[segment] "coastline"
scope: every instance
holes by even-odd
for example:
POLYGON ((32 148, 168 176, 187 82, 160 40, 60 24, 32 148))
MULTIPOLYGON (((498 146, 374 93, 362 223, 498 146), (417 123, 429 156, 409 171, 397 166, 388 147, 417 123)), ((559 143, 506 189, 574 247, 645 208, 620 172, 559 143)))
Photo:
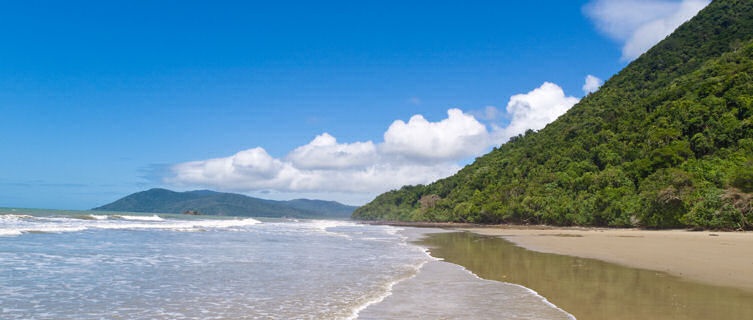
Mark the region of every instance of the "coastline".
POLYGON ((491 228, 461 228, 460 230, 469 231, 477 234, 501 237, 526 249, 539 252, 559 254, 600 260, 630 267, 664 272, 688 280, 713 285, 731 287, 753 291, 753 232, 721 232, 674 230, 599 229, 567 228, 535 229, 491 228))
POLYGON ((538 225, 483 225, 451 223, 397 222, 366 222, 370 224, 385 224, 397 226, 441 228, 475 233, 481 235, 499 237, 511 242, 523 248, 537 252, 558 254, 599 260, 629 267, 663 272, 688 280, 713 285, 737 288, 753 292, 753 232, 619 229, 574 227, 558 227, 538 225))
MULTIPOLYGON (((444 261, 461 266, 482 279, 497 281, 504 284, 514 284, 531 290, 562 310, 582 320, 599 319, 629 320, 636 319, 753 319, 753 291, 733 287, 688 280, 668 273, 622 265, 606 261, 561 254, 545 253, 526 249, 501 237, 453 229, 454 232, 431 234, 417 243, 429 248, 431 255, 444 261)), ((555 233, 556 236, 536 236, 555 239, 580 238, 576 235, 555 233)), ((507 318, 507 310, 501 309, 497 318, 507 318)), ((436 280, 437 285, 445 280, 436 280)))
POLYGON ((552 303, 532 289, 516 284, 481 278, 472 271, 459 264, 447 262, 430 254, 431 248, 421 243, 429 237, 444 234, 458 234, 456 229, 403 227, 398 233, 405 237, 405 242, 422 248, 429 259, 421 264, 413 275, 391 282, 387 292, 382 296, 357 309, 349 319, 457 319, 554 319, 571 320, 576 318, 560 307, 552 303))

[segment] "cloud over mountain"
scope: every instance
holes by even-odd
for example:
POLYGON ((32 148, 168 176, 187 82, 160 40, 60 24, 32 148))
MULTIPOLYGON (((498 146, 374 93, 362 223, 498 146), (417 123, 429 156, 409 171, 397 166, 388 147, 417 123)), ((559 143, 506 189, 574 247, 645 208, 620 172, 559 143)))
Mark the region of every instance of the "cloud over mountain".
POLYGON ((588 75, 585 80, 585 82, 582 88, 585 94, 593 93, 593 92, 597 91, 599 87, 603 84, 603 81, 599 78, 592 75, 588 75))
MULTIPOLYGON (((447 110, 447 117, 438 121, 429 121, 421 115, 414 115, 408 121, 396 120, 388 127, 383 136, 383 142, 338 142, 335 137, 327 133, 322 133, 306 144, 296 148, 283 157, 276 158, 259 146, 225 157, 186 162, 171 166, 163 182, 176 187, 205 187, 228 191, 255 192, 268 190, 297 193, 356 193, 373 195, 405 185, 426 184, 455 173, 461 168, 458 161, 483 154, 493 146, 506 142, 511 137, 531 129, 538 130, 564 113, 578 101, 576 97, 566 96, 562 88, 555 84, 547 82, 528 93, 511 96, 506 109, 511 122, 506 126, 485 125, 472 115, 456 108, 447 110)), ((490 121, 496 119, 500 113, 495 107, 485 107, 483 120, 490 121)))
POLYGON ((529 129, 536 130, 542 129, 549 123, 555 120, 563 114, 579 101, 579 99, 571 96, 567 96, 562 88, 555 84, 550 82, 546 82, 538 88, 524 94, 518 94, 511 97, 506 107, 506 111, 511 118, 510 123, 504 128, 499 128, 495 129, 495 141, 502 143, 506 142, 509 138, 523 133, 529 129))
POLYGON ((623 44, 622 57, 623 61, 629 61, 638 57, 667 36, 683 23, 695 16, 699 11, 709 4, 710 0, 684 0, 680 1, 660 0, 594 0, 584 7, 585 14, 592 19, 598 29, 607 35, 623 44))
POLYGON ((407 123, 396 119, 384 134, 384 142, 380 147, 383 152, 387 154, 427 161, 440 161, 457 160, 483 152, 489 145, 489 134, 485 125, 476 120, 472 115, 464 113, 459 109, 451 109, 447 111, 448 117, 438 122, 429 122, 421 115, 414 115, 407 123))

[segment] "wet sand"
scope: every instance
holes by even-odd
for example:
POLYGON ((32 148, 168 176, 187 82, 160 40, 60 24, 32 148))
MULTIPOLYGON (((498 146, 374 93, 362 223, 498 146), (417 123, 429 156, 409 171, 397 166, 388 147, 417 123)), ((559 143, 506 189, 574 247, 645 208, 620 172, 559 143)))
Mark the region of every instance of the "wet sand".
MULTIPOLYGON (((539 249, 554 249, 563 250, 570 247, 571 239, 593 238, 591 246, 608 248, 619 241, 608 241, 607 232, 600 236, 589 236, 581 233, 601 233, 597 231, 552 230, 545 232, 541 230, 525 230, 514 232, 510 230, 474 229, 474 232, 492 234, 496 236, 486 236, 469 232, 461 232, 430 234, 417 243, 430 248, 431 255, 464 267, 482 278, 521 285, 534 290, 558 307, 581 319, 753 319, 753 291, 728 286, 712 285, 686 279, 666 273, 636 268, 589 258, 532 251, 516 245, 496 235, 501 235, 539 249)), ((623 241, 651 237, 639 233, 610 234, 623 241)), ((659 240, 658 250, 667 250, 659 240)), ((699 238, 689 244, 703 243, 699 238)), ((698 252, 691 249, 686 255, 691 255, 698 252)), ((673 239, 675 235, 670 232, 666 237, 673 239)), ((665 240, 673 244, 682 240, 665 240)), ((618 245, 613 251, 625 250, 618 245)), ((577 249, 568 249, 571 254, 577 249)), ((701 270, 706 266, 695 266, 701 270)), ((655 258, 660 262, 667 259, 655 258)), ((717 264, 711 264, 711 271, 717 264)), ((587 249, 588 245, 579 244, 587 249)), ((635 255, 640 256, 639 250, 635 255)))
POLYGON ((520 319, 529 319, 568 320, 572 318, 568 313, 546 302, 539 296, 522 287, 496 281, 479 279, 456 264, 440 261, 431 261, 426 264, 416 276, 396 285, 392 294, 380 303, 369 307, 360 313, 358 319, 362 320, 401 319, 473 319, 477 320, 520 319))
MULTIPOLYGON (((572 319, 572 315, 550 303, 544 298, 527 288, 514 284, 480 278, 459 265, 439 260, 430 260, 425 263, 415 275, 394 285, 389 295, 381 301, 371 305, 360 311, 357 318, 361 320, 406 319, 480 319, 506 319, 532 319, 565 320, 572 319)), ((418 244, 430 234, 455 233, 457 231, 425 228, 408 228, 399 232, 410 242, 418 244)))
POLYGON ((527 249, 547 253, 554 253, 579 257, 596 259, 637 268, 660 271, 687 279, 713 285, 735 287, 753 292, 753 232, 695 232, 679 230, 661 231, 610 229, 546 228, 526 228, 502 227, 500 228, 462 228, 478 234, 501 237, 527 249))

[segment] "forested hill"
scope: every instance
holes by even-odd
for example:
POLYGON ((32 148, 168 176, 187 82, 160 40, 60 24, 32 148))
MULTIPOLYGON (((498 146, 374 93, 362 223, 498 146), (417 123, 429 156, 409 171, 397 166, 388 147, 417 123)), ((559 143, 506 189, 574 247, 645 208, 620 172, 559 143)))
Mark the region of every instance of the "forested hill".
POLYGON ((217 192, 204 190, 181 192, 155 188, 129 195, 114 202, 92 210, 161 213, 180 213, 191 210, 199 211, 201 214, 231 216, 278 217, 317 218, 330 218, 341 219, 348 218, 355 208, 332 201, 300 199, 287 201, 279 201, 260 199, 238 194, 217 192))
POLYGON ((753 0, 715 0, 695 17, 605 83, 600 90, 586 97, 564 115, 538 132, 529 131, 476 160, 455 175, 426 186, 409 186, 383 194, 353 213, 355 219, 378 220, 450 221, 482 223, 520 223, 566 225, 666 228, 683 227, 751 229, 753 219, 753 0))

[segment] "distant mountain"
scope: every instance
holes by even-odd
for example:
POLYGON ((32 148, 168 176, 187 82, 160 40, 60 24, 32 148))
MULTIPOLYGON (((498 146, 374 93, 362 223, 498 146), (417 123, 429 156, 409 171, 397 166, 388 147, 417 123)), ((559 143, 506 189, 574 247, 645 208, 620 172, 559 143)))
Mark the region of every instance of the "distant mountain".
POLYGON ((753 0, 715 0, 696 16, 605 83, 598 91, 585 97, 565 114, 538 132, 530 130, 479 158, 453 176, 428 185, 408 186, 381 195, 371 202, 355 211, 353 219, 379 220, 439 221, 663 228, 685 227, 753 230, 753 0))
POLYGON ((348 218, 356 208, 333 201, 301 199, 286 201, 280 201, 261 199, 238 194, 217 192, 208 190, 200 190, 184 192, 177 192, 165 189, 157 188, 135 193, 103 206, 91 210, 104 211, 149 212, 160 213, 180 213, 190 210, 195 210, 207 215, 236 216, 316 218, 348 218))

